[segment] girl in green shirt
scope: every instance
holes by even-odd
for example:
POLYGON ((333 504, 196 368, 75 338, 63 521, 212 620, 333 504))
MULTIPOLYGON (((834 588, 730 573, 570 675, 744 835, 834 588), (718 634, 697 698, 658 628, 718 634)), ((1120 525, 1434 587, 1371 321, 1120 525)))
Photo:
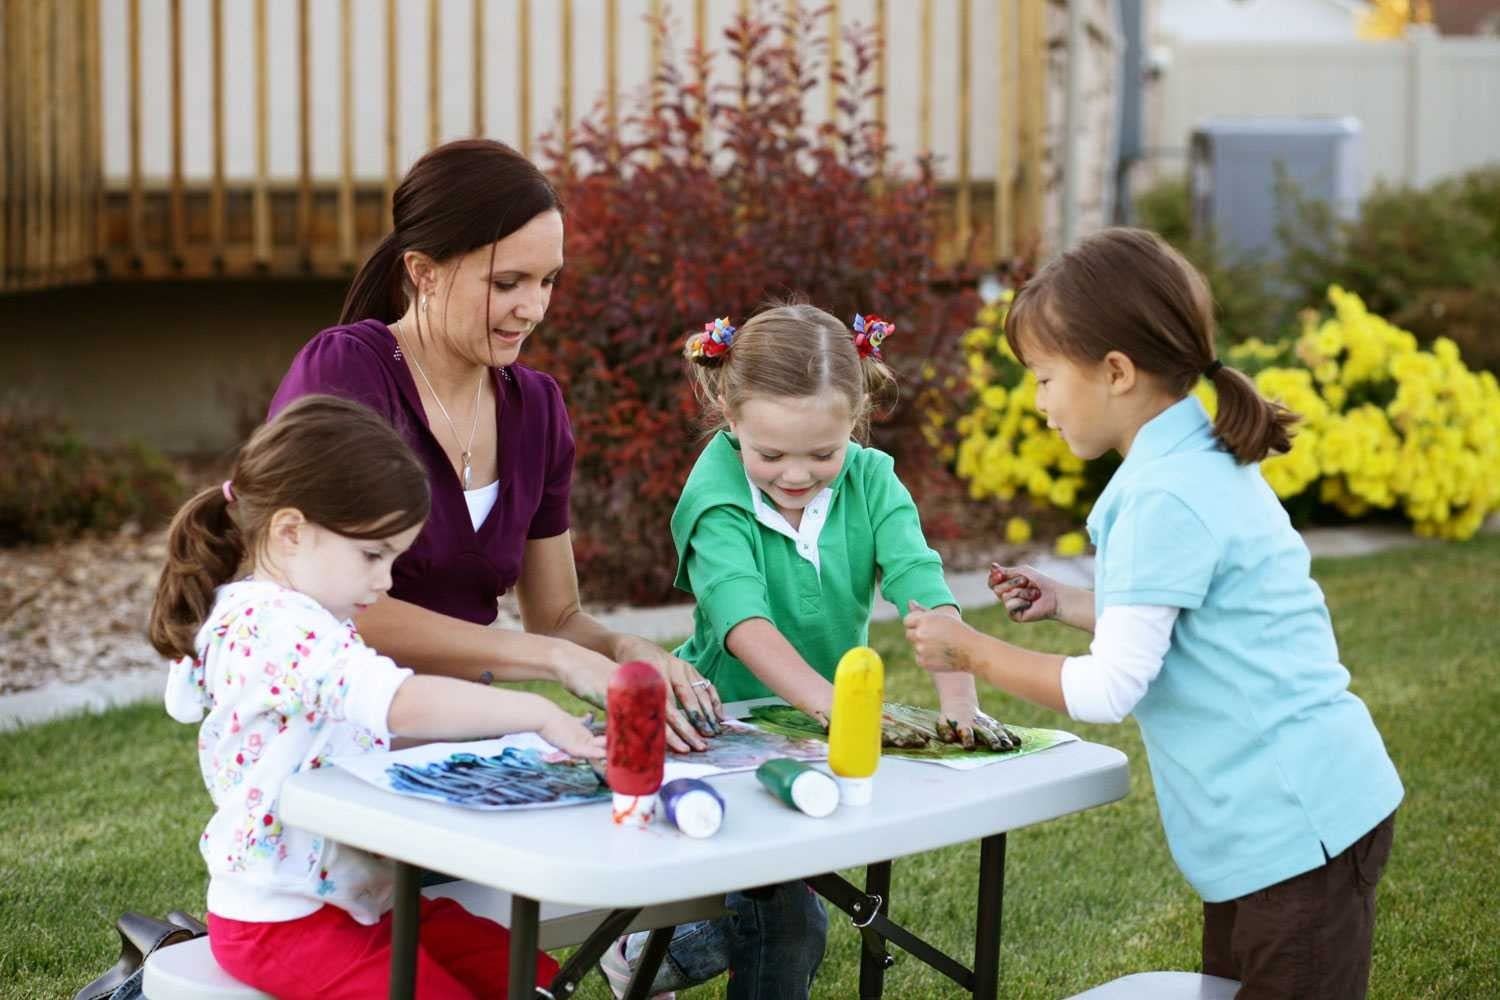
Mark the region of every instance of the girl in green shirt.
MULTIPOLYGON (((832 677, 840 655, 865 643, 876 586, 900 609, 910 601, 958 615, 957 605, 944 579, 940 557, 926 544, 914 502, 895 474, 891 456, 850 439, 865 436, 872 406, 895 385, 879 346, 893 327, 875 317, 857 317, 853 331, 824 310, 808 305, 785 305, 757 313, 738 332, 721 319, 690 339, 686 350, 696 393, 715 430, 689 476, 671 522, 679 563, 676 585, 696 597, 695 634, 676 652, 715 684, 724 702, 776 695, 826 724, 832 701, 832 677)), ((971 742, 977 704, 974 686, 935 677, 946 737, 971 742)))
MULTIPOLYGON (((959 616, 938 555, 926 544, 914 502, 894 472, 891 456, 850 439, 864 434, 874 397, 895 386, 879 347, 894 328, 877 318, 856 316, 853 331, 824 310, 795 303, 760 311, 738 331, 722 318, 689 339, 685 352, 698 397, 716 427, 686 482, 671 524, 679 561, 676 585, 696 597, 694 634, 675 654, 698 668, 727 701, 776 695, 827 725, 833 697, 832 678, 840 655, 865 643, 876 585, 900 609, 912 602, 959 616)), ((816 896, 800 881, 727 896, 727 917, 677 928, 653 988, 661 992, 701 982, 730 967, 729 998, 806 998, 826 941, 826 916, 816 896)), ((968 674, 933 675, 940 705, 939 735, 950 741, 1004 745, 999 725, 978 711, 974 682, 968 674)), ((645 943, 643 934, 619 945, 603 962, 607 976, 619 983, 645 943)))

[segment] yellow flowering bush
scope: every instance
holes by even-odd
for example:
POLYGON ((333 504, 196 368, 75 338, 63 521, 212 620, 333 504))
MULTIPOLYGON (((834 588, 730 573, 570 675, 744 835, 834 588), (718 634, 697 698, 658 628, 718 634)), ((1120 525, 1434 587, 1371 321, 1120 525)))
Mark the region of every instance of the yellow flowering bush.
POLYGON ((1336 286, 1329 289, 1332 316, 1308 315, 1293 349, 1301 368, 1269 367, 1254 376, 1262 393, 1283 402, 1304 417, 1290 452, 1261 464, 1266 478, 1283 500, 1293 498, 1317 483, 1317 500, 1356 518, 1374 510, 1401 510, 1420 535, 1460 540, 1474 535, 1488 514, 1500 508, 1500 387, 1491 371, 1470 371, 1452 340, 1439 336, 1427 351, 1419 348, 1415 336, 1370 313, 1359 297, 1336 286))
MULTIPOLYGON (((1368 312, 1359 297, 1336 286, 1327 291, 1332 315, 1307 314, 1299 336, 1272 343, 1251 338, 1226 350, 1226 362, 1251 375, 1262 394, 1285 405, 1301 417, 1290 451, 1262 462, 1264 478, 1300 521, 1321 505, 1356 519, 1378 510, 1400 511, 1421 535, 1453 539, 1471 537, 1489 513, 1500 508, 1500 389, 1492 372, 1468 370, 1452 341, 1439 337, 1429 349, 1420 349, 1413 335, 1368 312)), ((1086 464, 1075 457, 1035 410, 1035 382, 1006 345, 1002 327, 1009 295, 980 311, 976 324, 962 339, 969 391, 951 396, 951 419, 929 401, 928 438, 955 466, 973 498, 1007 502, 1024 501, 1082 517, 1117 464, 1113 458, 1086 464), (951 422, 952 438, 942 437, 951 422)), ((1194 391, 1213 414, 1216 402, 1211 384, 1202 381, 1194 391)), ((1058 550, 1083 551, 1082 535, 1057 539, 1058 550)))

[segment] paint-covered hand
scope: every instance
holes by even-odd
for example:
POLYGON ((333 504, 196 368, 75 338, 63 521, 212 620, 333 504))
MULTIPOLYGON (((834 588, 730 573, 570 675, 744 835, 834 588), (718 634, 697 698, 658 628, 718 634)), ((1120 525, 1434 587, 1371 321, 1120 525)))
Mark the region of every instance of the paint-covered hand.
POLYGON ((932 673, 956 672, 973 672, 978 663, 974 649, 980 636, 973 628, 943 609, 929 611, 912 601, 904 621, 906 638, 911 645, 917 664, 932 673))
POLYGON ((615 656, 622 661, 639 660, 651 664, 661 673, 668 685, 668 746, 678 752, 706 750, 706 739, 721 734, 724 715, 721 701, 714 686, 692 665, 646 639, 633 636, 622 636, 615 646, 615 656))
POLYGON ((883 746, 906 749, 918 749, 940 740, 938 729, 938 713, 931 709, 923 709, 898 703, 885 703, 882 708, 881 732, 883 746))
POLYGON ((1020 749, 1022 742, 1020 736, 982 711, 976 711, 973 720, 973 730, 976 748, 998 751, 1006 751, 1020 749))
POLYGON ((972 678, 956 673, 934 674, 934 679, 937 683, 939 698, 936 726, 937 737, 941 742, 961 744, 965 749, 975 749, 975 719, 979 713, 977 696, 972 678))
POLYGON ((573 757, 589 759, 603 759, 606 753, 606 741, 604 735, 595 735, 584 720, 570 716, 559 707, 538 730, 539 735, 549 743, 573 757))
POLYGON ((1013 621, 1027 623, 1056 617, 1059 609, 1059 583, 1028 565, 1017 567, 1005 567, 993 562, 987 583, 997 600, 1002 603, 1013 621))

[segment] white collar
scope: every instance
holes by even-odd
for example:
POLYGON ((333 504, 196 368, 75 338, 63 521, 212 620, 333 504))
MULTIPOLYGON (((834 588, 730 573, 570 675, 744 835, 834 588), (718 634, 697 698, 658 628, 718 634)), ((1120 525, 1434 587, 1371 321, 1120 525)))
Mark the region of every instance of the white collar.
POLYGON ((750 477, 747 469, 746 479, 757 521, 766 527, 792 540, 795 544, 797 554, 813 565, 814 569, 820 573, 819 539, 831 507, 833 492, 827 485, 803 510, 799 527, 794 529, 781 511, 770 504, 750 477))

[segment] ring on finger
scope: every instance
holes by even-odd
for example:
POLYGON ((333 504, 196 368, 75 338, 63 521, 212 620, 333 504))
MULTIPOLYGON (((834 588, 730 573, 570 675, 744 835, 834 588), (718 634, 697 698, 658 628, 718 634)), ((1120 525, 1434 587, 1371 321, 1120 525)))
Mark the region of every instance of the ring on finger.
POLYGON ((699 679, 699 680, 692 682, 690 686, 694 688, 707 687, 712 683, 706 679, 699 679))

